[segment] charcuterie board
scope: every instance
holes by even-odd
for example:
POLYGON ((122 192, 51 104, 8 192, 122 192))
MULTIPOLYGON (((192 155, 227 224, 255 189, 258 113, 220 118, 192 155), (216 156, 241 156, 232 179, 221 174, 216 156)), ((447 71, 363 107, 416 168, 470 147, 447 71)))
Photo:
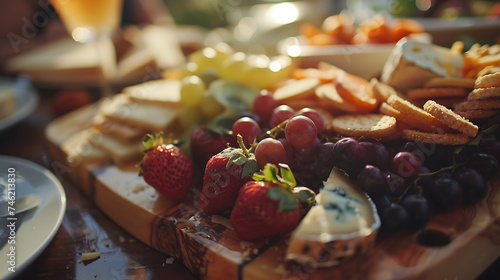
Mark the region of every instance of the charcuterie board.
POLYGON ((74 159, 70 162, 60 145, 72 134, 90 126, 91 118, 95 115, 97 108, 91 105, 61 117, 47 127, 46 136, 51 157, 51 167, 61 181, 70 180, 80 188, 105 214, 131 234, 149 246, 179 260, 196 275, 204 279, 432 279, 472 279, 476 277, 500 256, 500 179, 491 182, 487 197, 478 203, 438 214, 420 231, 408 231, 387 235, 379 235, 374 247, 358 257, 334 267, 320 268, 313 263, 302 265, 285 262, 284 258, 288 243, 288 236, 251 242, 239 240, 229 222, 228 216, 204 214, 196 203, 201 188, 200 179, 195 179, 190 193, 180 202, 172 202, 161 196, 138 176, 136 164, 118 167, 113 165, 93 166, 74 159))

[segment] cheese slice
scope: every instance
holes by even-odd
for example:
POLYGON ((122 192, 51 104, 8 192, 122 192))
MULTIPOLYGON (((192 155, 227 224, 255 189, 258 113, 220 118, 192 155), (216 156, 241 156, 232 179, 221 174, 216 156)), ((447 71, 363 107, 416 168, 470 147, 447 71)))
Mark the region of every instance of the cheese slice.
POLYGON ((180 101, 180 96, 181 82, 178 80, 171 80, 163 79, 161 80, 154 80, 145 82, 124 88, 123 93, 127 94, 132 101, 145 103, 162 105, 176 107, 182 106, 182 103, 180 101))
POLYGON ((421 87, 429 80, 436 77, 463 77, 462 71, 464 63, 462 54, 454 52, 450 49, 427 42, 423 42, 405 38, 399 41, 391 53, 383 68, 381 77, 381 81, 391 86, 400 91, 405 92, 409 89, 421 87))
POLYGON ((320 193, 316 197, 317 205, 312 207, 292 234, 286 257, 287 259, 300 263, 308 263, 313 262, 320 266, 329 266, 336 265, 365 251, 372 246, 381 223, 374 205, 368 196, 354 185, 343 171, 334 168, 320 193))
POLYGON ((148 131, 155 131, 169 130, 176 123, 179 112, 179 109, 162 106, 154 104, 149 104, 136 102, 132 102, 128 96, 124 94, 118 94, 109 99, 103 101, 99 112, 104 115, 106 118, 117 121, 140 127, 148 131))

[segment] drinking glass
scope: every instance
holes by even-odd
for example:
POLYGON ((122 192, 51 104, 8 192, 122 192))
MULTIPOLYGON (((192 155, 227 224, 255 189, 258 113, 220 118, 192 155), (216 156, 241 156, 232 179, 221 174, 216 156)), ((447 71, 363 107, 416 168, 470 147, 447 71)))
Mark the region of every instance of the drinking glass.
POLYGON ((118 29, 122 12, 123 0, 50 0, 50 1, 73 39, 78 42, 85 43, 91 43, 95 45, 102 72, 102 78, 100 82, 101 89, 104 96, 108 96, 112 94, 111 85, 111 80, 116 74, 116 56, 114 46, 112 40, 112 33, 118 29))

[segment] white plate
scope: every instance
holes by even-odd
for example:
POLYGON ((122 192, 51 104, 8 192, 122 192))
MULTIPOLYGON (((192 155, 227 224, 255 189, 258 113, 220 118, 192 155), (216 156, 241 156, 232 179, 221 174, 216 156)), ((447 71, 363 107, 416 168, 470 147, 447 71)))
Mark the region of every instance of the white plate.
POLYGON ((0 120, 0 131, 1 131, 19 122, 31 114, 35 109, 39 101, 38 93, 32 86, 28 78, 24 76, 20 76, 16 79, 0 78, 0 87, 14 87, 14 95, 16 102, 16 108, 15 112, 6 118, 0 120))
POLYGON ((326 62, 334 65, 352 74, 354 74, 366 79, 369 79, 380 74, 385 63, 395 45, 396 44, 374 44, 342 45, 318 46, 307 45, 302 37, 290 37, 283 40, 278 44, 277 49, 280 54, 287 55, 298 60, 303 67, 313 67, 320 62, 326 62))
MULTIPOLYGON (((10 266, 9 261, 10 245, 6 244, 3 248, 0 248, 0 279, 7 279, 15 277, 41 254, 54 237, 62 222, 66 207, 66 196, 63 188, 60 182, 51 172, 35 163, 19 158, 7 156, 0 156, 0 183, 6 186, 8 176, 10 167, 15 169, 15 192, 16 198, 20 198, 30 193, 35 193, 42 197, 42 202, 40 206, 22 218, 22 223, 18 220, 16 223, 17 230, 15 234, 15 273, 8 270, 10 266)), ((0 199, 5 200, 7 188, 3 187, 0 199)))

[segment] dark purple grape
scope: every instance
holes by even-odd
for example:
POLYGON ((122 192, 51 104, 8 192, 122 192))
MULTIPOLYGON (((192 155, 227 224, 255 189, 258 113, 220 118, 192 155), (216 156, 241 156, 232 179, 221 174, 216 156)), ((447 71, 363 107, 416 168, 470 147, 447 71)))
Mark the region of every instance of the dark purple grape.
POLYGON ((295 162, 299 163, 298 164, 314 162, 316 158, 316 154, 317 154, 320 148, 321 144, 318 138, 316 138, 313 143, 309 146, 305 148, 294 148, 294 156, 295 162))
POLYGON ((376 193, 378 194, 373 194, 369 195, 373 203, 375 204, 378 213, 381 217, 383 210, 391 205, 391 202, 388 197, 384 194, 376 193))
POLYGON ((386 187, 385 194, 389 195, 391 197, 398 197, 402 195, 405 191, 407 187, 406 184, 405 179, 396 174, 389 172, 385 172, 386 187))
POLYGON ((395 203, 389 204, 389 206, 382 210, 381 218, 382 224, 382 228, 390 232, 395 232, 407 228, 410 222, 410 217, 406 209, 402 205, 395 203))
POLYGON ((415 154, 408 152, 398 152, 394 157, 391 162, 391 166, 393 171, 397 174, 405 178, 408 178, 416 176, 418 174, 421 167, 421 163, 419 159, 415 154))
POLYGON ((461 187, 463 194, 464 203, 474 203, 482 199, 487 195, 488 191, 488 187, 487 182, 481 174, 475 170, 470 168, 466 168, 461 170, 457 173, 456 178, 461 187))
POLYGON ((358 175, 356 180, 359 187, 364 191, 369 194, 384 193, 387 188, 387 183, 383 173, 380 169, 374 166, 370 165, 366 165, 364 169, 358 175))
POLYGON ((470 158, 467 163, 467 167, 474 169, 484 176, 485 179, 488 180, 495 178, 499 172, 499 163, 496 158, 492 155, 487 153, 474 153, 470 158))
POLYGON ((497 160, 499 163, 500 161, 500 142, 495 142, 493 145, 488 148, 488 152, 494 156, 497 160))
POLYGON ((436 171, 444 167, 446 167, 450 166, 454 164, 454 157, 455 153, 454 148, 451 147, 453 146, 439 145, 434 145, 435 149, 434 153, 429 156, 426 157, 426 159, 423 164, 427 166, 431 171, 436 171))
POLYGON ((432 215, 431 212, 428 201, 425 197, 413 194, 410 194, 402 199, 401 204, 405 208, 409 215, 410 219, 410 226, 415 228, 419 228, 425 225, 430 219, 432 215))
POLYGON ((258 123, 260 126, 262 123, 261 119, 257 114, 250 112, 242 112, 237 115, 236 119, 239 119, 244 117, 248 117, 252 119, 258 123))
POLYGON ((436 207, 443 210, 448 210, 454 208, 458 206, 462 203, 463 196, 462 191, 460 185, 456 180, 449 178, 437 178, 433 183, 431 187, 426 189, 425 195, 434 202, 436 207))
POLYGON ((428 167, 424 166, 422 166, 419 172, 419 176, 417 183, 420 186, 424 188, 431 186, 433 182, 434 176, 430 174, 431 172, 428 167))
POLYGON ((420 145, 419 145, 415 142, 406 142, 401 150, 401 151, 413 153, 414 154, 419 158, 420 162, 424 162, 426 155, 422 149, 420 149, 420 145))
POLYGON ((326 142, 321 144, 319 151, 317 155, 317 162, 321 164, 332 165, 333 168, 334 160, 334 146, 335 144, 331 142, 326 142))
POLYGON ((384 168, 389 161, 389 154, 386 148, 383 143, 377 142, 359 142, 359 145, 362 146, 365 151, 365 158, 363 159, 364 163, 375 166, 380 168, 384 168))
POLYGON ((363 169, 364 166, 363 161, 365 152, 363 146, 359 145, 359 142, 352 138, 343 138, 335 143, 334 148, 334 162, 337 167, 345 171, 351 178, 355 178, 359 172, 363 169))
POLYGON ((497 138, 494 135, 490 134, 485 134, 480 140, 478 146, 479 150, 483 152, 489 152, 489 148, 493 145, 498 142, 497 138))
POLYGON ((281 142, 285 149, 286 153, 286 164, 287 162, 290 166, 294 159, 294 149, 292 145, 283 137, 283 138, 276 139, 281 142))

